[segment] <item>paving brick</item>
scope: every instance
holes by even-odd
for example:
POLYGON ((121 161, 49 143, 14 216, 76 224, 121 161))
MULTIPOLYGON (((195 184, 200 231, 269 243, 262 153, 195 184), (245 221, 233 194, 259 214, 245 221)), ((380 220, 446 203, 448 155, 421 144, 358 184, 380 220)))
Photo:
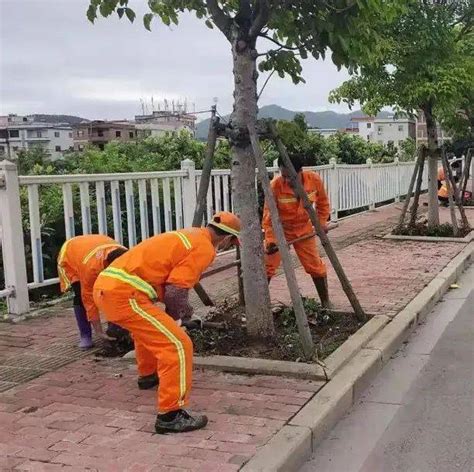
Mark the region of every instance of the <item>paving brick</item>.
POLYGON ((40 461, 44 462, 52 460, 54 457, 58 455, 57 452, 41 448, 26 447, 22 447, 20 450, 15 453, 16 456, 25 458, 36 461, 40 461))
POLYGON ((41 472, 52 472, 60 470, 64 470, 62 464, 51 464, 30 460, 17 465, 14 470, 22 471, 41 472))

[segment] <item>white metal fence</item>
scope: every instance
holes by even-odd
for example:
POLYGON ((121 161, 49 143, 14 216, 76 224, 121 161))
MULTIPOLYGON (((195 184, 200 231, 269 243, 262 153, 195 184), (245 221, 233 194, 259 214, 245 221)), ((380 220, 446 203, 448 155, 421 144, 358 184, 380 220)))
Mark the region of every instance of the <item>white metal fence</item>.
MULTIPOLYGON (((193 161, 184 160, 180 170, 170 172, 18 176, 15 164, 7 161, 0 162, 0 208, 2 220, 2 247, 5 289, 0 291, 0 297, 7 298, 9 312, 15 314, 26 313, 29 309, 28 290, 58 283, 58 278, 45 275, 44 260, 56 255, 44 253, 44 244, 49 236, 44 233, 45 216, 54 199, 61 201, 64 215, 63 240, 78 234, 99 233, 108 234, 127 246, 132 246, 152 235, 191 225, 195 206, 201 171, 196 170, 193 161), (30 236, 25 240, 31 249, 26 255, 23 234, 30 236)), ((374 164, 369 161, 364 165, 337 165, 334 159, 329 165, 312 168, 320 173, 330 197, 332 209, 331 220, 336 221, 340 212, 364 207, 373 208, 380 203, 396 200, 406 194, 414 166, 413 162, 406 163, 374 164)), ((207 219, 216 211, 232 209, 231 170, 213 170, 207 200, 207 219)), ((277 172, 278 168, 269 168, 268 172, 277 172)))

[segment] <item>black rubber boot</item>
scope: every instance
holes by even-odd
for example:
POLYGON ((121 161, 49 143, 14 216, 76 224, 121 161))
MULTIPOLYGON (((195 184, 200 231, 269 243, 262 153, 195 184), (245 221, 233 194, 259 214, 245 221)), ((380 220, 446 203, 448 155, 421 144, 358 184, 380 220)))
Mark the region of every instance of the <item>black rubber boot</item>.
POLYGON ((159 385, 159 379, 156 373, 147 376, 143 376, 138 378, 138 388, 141 390, 145 390, 153 388, 159 385))
POLYGON ((329 299, 328 285, 327 281, 327 277, 312 277, 314 283, 320 299, 322 308, 331 309, 332 305, 329 299))
POLYGON ((208 422, 208 418, 204 415, 197 415, 193 417, 183 409, 162 415, 158 415, 155 424, 155 430, 157 434, 175 433, 186 432, 204 428, 208 422), (169 419, 171 415, 172 419, 169 419))

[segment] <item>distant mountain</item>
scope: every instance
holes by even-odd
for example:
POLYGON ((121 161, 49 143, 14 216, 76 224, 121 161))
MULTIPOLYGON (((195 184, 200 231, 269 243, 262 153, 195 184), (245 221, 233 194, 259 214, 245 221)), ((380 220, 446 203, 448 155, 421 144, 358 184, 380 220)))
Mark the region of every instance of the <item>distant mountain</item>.
MULTIPOLYGON (((259 118, 272 118, 278 120, 292 121, 296 113, 303 113, 309 126, 311 127, 337 129, 346 127, 350 122, 351 117, 367 116, 361 110, 357 110, 346 114, 332 111, 313 112, 309 111, 299 112, 286 109, 277 105, 268 105, 262 107, 259 111, 259 118)), ((209 124, 209 118, 198 123, 196 129, 196 137, 199 139, 207 139, 209 124)), ((392 115, 393 113, 383 111, 377 116, 384 118, 392 115)), ((228 118, 229 116, 224 117, 228 118)))
POLYGON ((34 114, 30 115, 34 120, 38 122, 55 123, 67 123, 71 125, 75 125, 82 122, 86 122, 90 121, 90 120, 76 116, 70 115, 65 115, 43 114, 34 114))

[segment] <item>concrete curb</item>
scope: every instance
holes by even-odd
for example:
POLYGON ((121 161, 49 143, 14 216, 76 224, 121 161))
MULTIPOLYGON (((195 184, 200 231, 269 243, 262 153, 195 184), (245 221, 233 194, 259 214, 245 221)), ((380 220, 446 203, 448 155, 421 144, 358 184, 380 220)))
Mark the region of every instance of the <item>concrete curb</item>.
POLYGON ((436 242, 447 242, 464 243, 468 243, 474 240, 474 231, 472 231, 462 238, 448 237, 442 237, 420 236, 416 236, 394 235, 390 234, 384 235, 382 239, 396 240, 407 241, 436 242))
POLYGON ((418 322, 424 319, 453 283, 471 262, 474 254, 474 243, 470 243, 399 313, 377 333, 373 339, 344 366, 334 376, 293 418, 285 428, 291 427, 304 429, 290 430, 295 432, 287 442, 283 441, 286 433, 274 435, 275 441, 270 440, 241 470, 245 472, 266 472, 283 471, 288 472, 297 471, 304 463, 318 444, 335 425, 350 409, 360 395, 415 328, 418 322), (305 432, 308 428, 311 432, 311 440, 309 443, 305 432))

